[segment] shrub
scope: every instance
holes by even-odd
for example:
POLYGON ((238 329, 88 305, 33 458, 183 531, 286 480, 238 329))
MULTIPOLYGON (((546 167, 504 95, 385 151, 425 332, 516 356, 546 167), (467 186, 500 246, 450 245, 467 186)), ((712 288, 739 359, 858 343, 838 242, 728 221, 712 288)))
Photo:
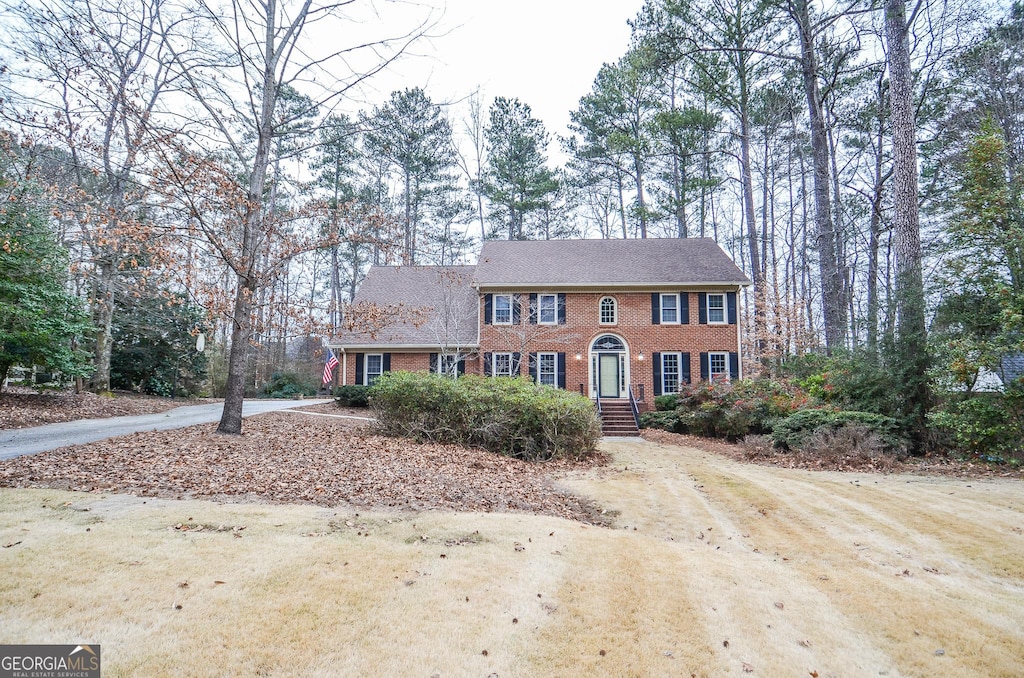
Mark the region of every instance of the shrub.
POLYGON ((768 433, 770 420, 788 415, 807 402, 807 395, 790 384, 765 379, 736 381, 731 383, 682 385, 678 393, 657 397, 655 403, 659 411, 674 406, 675 417, 656 417, 648 415, 640 421, 643 426, 710 437, 717 437, 737 440, 750 433, 768 433))
POLYGON ((951 448, 961 453, 975 457, 983 461, 1019 465, 1024 457, 1024 387, 1013 385, 1003 393, 980 393, 964 398, 948 402, 939 409, 929 414, 929 421, 951 448))
POLYGON ((898 378, 895 372, 867 355, 855 353, 830 357, 819 362, 819 370, 796 381, 817 403, 834 407, 841 410, 871 412, 888 416, 901 416, 902 408, 897 395, 900 391, 896 382, 898 378))
POLYGON ((369 407, 368 396, 370 387, 362 385, 346 385, 334 388, 333 395, 338 407, 369 407))
POLYGON ((582 457, 593 451, 602 432, 595 410, 589 399, 573 392, 537 385, 526 379, 489 378, 469 374, 454 380, 442 375, 396 371, 383 374, 369 391, 370 406, 374 409, 379 427, 383 433, 439 442, 481 447, 502 454, 532 460, 582 457))
POLYGON ((678 414, 674 411, 652 411, 642 413, 640 417, 640 424, 642 428, 653 428, 665 430, 671 432, 680 432, 680 423, 678 414))
POLYGON ((846 426, 860 426, 877 435, 887 452, 902 452, 906 446, 906 441, 901 437, 898 423, 894 418, 869 412, 819 409, 804 409, 772 422, 772 437, 775 445, 784 449, 804 449, 812 436, 821 431, 835 432, 846 426))
POLYGON ((854 462, 867 462, 876 468, 888 469, 893 466, 897 457, 892 452, 902 453, 901 449, 895 449, 887 443, 883 436, 867 425, 855 423, 847 423, 836 428, 825 426, 816 430, 806 438, 801 448, 802 452, 812 455, 818 459, 831 459, 837 464, 850 464, 854 462))
POLYGON ((678 395, 673 393, 673 394, 660 395, 655 397, 655 409, 658 411, 673 411, 678 405, 678 395))
POLYGON ((312 383, 305 381, 295 373, 284 373, 278 372, 272 374, 270 380, 263 388, 264 393, 267 397, 274 398, 294 398, 300 395, 309 396, 315 395, 317 389, 312 383))

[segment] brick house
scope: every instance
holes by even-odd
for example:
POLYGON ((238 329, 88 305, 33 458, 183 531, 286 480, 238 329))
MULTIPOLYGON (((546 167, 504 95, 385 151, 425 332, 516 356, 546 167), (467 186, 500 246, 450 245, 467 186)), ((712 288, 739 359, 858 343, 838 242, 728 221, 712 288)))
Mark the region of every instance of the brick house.
POLYGON ((738 292, 751 282, 712 238, 682 239, 515 241, 485 241, 476 266, 434 267, 430 266, 372 267, 355 297, 355 308, 389 307, 378 331, 346 332, 328 342, 342 361, 340 380, 346 384, 369 384, 382 372, 392 370, 424 370, 503 376, 527 376, 541 383, 576 390, 603 401, 635 397, 641 410, 653 408, 653 396, 677 390, 679 384, 700 380, 736 379, 741 376, 738 292))

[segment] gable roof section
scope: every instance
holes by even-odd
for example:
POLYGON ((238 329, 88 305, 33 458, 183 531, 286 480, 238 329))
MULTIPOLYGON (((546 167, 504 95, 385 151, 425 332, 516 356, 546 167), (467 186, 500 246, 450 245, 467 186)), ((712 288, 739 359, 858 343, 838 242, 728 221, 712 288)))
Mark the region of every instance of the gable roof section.
POLYGON ((712 238, 666 238, 649 239, 514 241, 484 241, 477 267, 476 278, 478 287, 547 286, 553 287, 586 286, 731 285, 749 285, 750 281, 712 238))
POLYGON ((475 346, 477 339, 479 304, 477 291, 472 287, 476 266, 373 266, 355 295, 354 304, 374 304, 385 308, 401 303, 406 311, 425 310, 425 316, 419 326, 407 318, 396 319, 374 333, 359 331, 341 331, 336 339, 337 344, 348 347, 370 346, 381 347, 404 347, 475 346))

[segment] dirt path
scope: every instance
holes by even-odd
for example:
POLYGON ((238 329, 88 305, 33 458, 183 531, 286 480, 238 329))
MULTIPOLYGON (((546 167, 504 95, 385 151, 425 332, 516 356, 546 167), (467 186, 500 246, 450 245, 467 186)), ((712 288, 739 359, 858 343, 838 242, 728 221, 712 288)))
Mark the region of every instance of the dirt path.
POLYGON ((0 490, 0 547, 0 599, 0 642, 99 642, 103 647, 106 676, 139 674, 517 676, 1024 676, 1024 484, 1016 480, 982 480, 812 472, 747 465, 699 450, 652 443, 604 443, 611 465, 574 474, 563 484, 601 504, 614 523, 611 529, 541 515, 372 511, 361 509, 130 499, 46 490, 0 490))

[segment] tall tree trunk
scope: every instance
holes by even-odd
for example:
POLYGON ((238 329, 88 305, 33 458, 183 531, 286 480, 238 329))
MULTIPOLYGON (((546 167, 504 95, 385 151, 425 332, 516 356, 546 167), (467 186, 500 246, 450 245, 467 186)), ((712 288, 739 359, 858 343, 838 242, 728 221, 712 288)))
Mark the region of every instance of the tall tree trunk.
POLYGON ((638 153, 634 157, 634 168, 636 176, 636 181, 637 199, 640 228, 640 238, 647 239, 647 214, 644 191, 643 163, 638 153))
POLYGON ((822 293, 822 304, 825 330, 826 350, 831 351, 844 347, 846 336, 845 308, 842 298, 842 280, 839 265, 835 229, 832 216, 829 183, 831 179, 828 141, 817 75, 817 63, 808 0, 793 0, 790 11, 798 30, 801 48, 800 57, 801 72, 807 103, 810 123, 816 228, 819 253, 819 274, 822 293))
POLYGON ((918 177, 915 129, 916 121, 905 0, 884 0, 890 83, 891 122, 893 162, 893 235, 896 258, 895 292, 897 311, 896 343, 893 367, 898 373, 905 424, 911 434, 914 452, 921 452, 926 423, 925 418, 929 401, 927 374, 928 360, 918 207, 918 177))
POLYGON ((110 376, 112 355, 112 325, 115 308, 114 293, 117 272, 115 266, 108 258, 100 263, 97 279, 94 320, 96 325, 94 355, 94 371, 90 383, 91 390, 97 393, 109 392, 111 388, 110 376))
POLYGON ((867 290, 867 346, 871 357, 877 357, 879 342, 879 300, 878 285, 880 238, 882 230, 882 208, 884 180, 883 169, 883 141, 885 120, 884 111, 884 80, 881 75, 876 83, 878 108, 874 144, 875 157, 872 199, 872 212, 869 225, 869 240, 867 290))

